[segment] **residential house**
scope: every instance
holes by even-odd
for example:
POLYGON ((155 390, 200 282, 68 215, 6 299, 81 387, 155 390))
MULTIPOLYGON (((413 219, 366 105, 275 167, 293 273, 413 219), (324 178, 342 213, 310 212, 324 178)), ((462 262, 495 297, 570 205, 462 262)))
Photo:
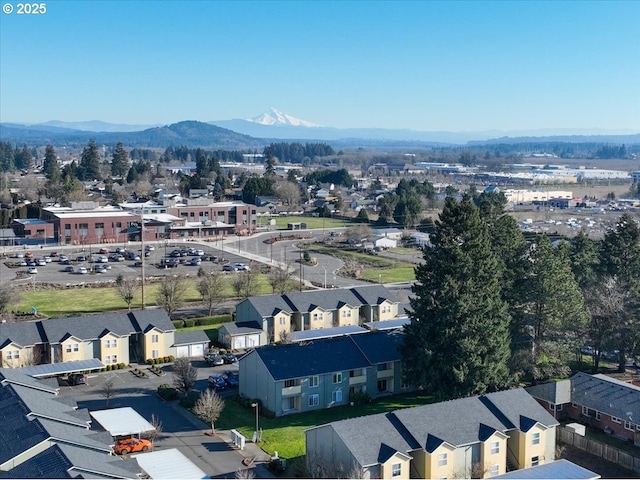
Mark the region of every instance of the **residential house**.
POLYGON ((79 409, 73 399, 58 397, 58 388, 50 386, 47 382, 34 379, 16 369, 0 369, 0 462, 0 478, 136 478, 141 471, 136 461, 113 456, 111 436, 106 432, 89 430, 91 420, 87 409, 79 409))
POLYGON ((284 335, 294 332, 356 325, 360 326, 365 322, 389 320, 398 316, 399 302, 390 291, 381 285, 371 285, 340 289, 294 292, 281 295, 268 295, 249 297, 236 305, 236 320, 235 327, 222 326, 219 331, 219 340, 224 344, 235 349, 263 345, 277 341, 284 335))
POLYGON ((555 459, 556 427, 559 423, 547 412, 523 388, 399 410, 387 413, 350 419, 306 429, 306 460, 310 471, 318 470, 331 478, 342 471, 364 474, 364 478, 486 478, 503 474, 510 470, 526 468, 551 462, 555 459))
POLYGON ((262 408, 273 412, 276 416, 322 409, 348 404, 356 394, 366 394, 371 398, 408 391, 408 386, 402 384, 401 358, 398 349, 403 337, 402 330, 371 332, 303 342, 265 346, 253 349, 239 359, 240 382, 239 389, 240 396, 260 400, 262 408))
POLYGON ((604 431, 621 439, 632 441, 636 445, 640 445, 640 387, 630 383, 624 382, 602 374, 592 375, 580 372, 569 379, 530 387, 526 390, 545 408, 558 419, 564 421, 569 420, 578 422, 604 431))
POLYGON ((172 355, 176 357, 175 329, 166 312, 160 309, 150 309, 124 313, 115 313, 91 315, 79 317, 65 317, 26 322, 0 324, 0 366, 5 367, 18 367, 44 363, 57 363, 98 358, 103 364, 127 363, 172 355))

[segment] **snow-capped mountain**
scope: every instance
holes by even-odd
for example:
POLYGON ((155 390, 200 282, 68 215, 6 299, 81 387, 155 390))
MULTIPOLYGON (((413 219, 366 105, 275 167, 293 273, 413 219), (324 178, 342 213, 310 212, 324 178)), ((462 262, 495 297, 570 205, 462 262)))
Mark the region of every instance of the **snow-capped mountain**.
POLYGON ((258 116, 251 119, 247 119, 247 121, 263 125, 276 126, 285 126, 308 127, 320 127, 322 126, 311 122, 305 121, 284 113, 274 108, 270 108, 268 111, 258 116))

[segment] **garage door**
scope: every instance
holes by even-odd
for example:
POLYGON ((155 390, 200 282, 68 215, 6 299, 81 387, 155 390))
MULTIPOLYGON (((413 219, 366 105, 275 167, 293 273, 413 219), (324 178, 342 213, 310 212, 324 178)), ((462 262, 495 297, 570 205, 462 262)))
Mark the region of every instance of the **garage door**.
POLYGON ((203 355, 204 347, 203 349, 203 344, 197 344, 195 345, 191 345, 191 356, 194 357, 199 357, 203 355))
POLYGON ((246 348, 256 347, 260 345, 260 335, 248 335, 246 338, 246 348))
POLYGON ((177 357, 179 358, 188 357, 189 355, 189 347, 187 346, 178 346, 177 349, 177 357))
POLYGON ((233 338, 233 343, 232 348, 235 349, 244 349, 245 347, 245 336, 238 336, 233 338))

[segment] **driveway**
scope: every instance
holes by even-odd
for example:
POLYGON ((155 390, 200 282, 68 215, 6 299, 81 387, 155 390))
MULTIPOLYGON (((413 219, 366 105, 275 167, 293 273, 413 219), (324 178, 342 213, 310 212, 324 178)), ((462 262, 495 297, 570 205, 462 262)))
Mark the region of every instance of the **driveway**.
MULTIPOLYGON (((87 384, 71 387, 60 387, 60 396, 73 397, 81 408, 92 410, 101 410, 107 408, 131 407, 148 421, 154 416, 162 422, 162 432, 154 445, 155 451, 175 448, 179 450, 210 477, 221 478, 234 478, 237 470, 246 468, 242 463, 245 458, 257 458, 252 467, 257 478, 274 478, 264 464, 269 460, 269 456, 253 443, 248 441, 243 452, 231 446, 229 432, 219 430, 215 436, 204 435, 211 427, 174 402, 166 402, 156 395, 157 388, 160 384, 167 383, 171 384, 173 379, 169 367, 165 366, 166 375, 160 377, 150 374, 148 379, 135 377, 128 369, 124 370, 98 373, 89 375, 87 384), (101 393, 102 386, 107 378, 114 378, 114 393, 108 403, 101 393)), ((206 388, 206 380, 212 372, 231 367, 209 367, 199 366, 205 362, 197 361, 193 364, 198 366, 197 390, 206 388)))

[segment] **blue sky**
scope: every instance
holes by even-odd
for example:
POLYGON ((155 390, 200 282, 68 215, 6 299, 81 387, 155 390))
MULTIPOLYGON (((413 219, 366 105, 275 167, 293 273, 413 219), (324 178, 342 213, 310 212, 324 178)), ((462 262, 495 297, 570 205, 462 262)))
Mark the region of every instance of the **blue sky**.
POLYGON ((413 1, 403 2, 365 1, 188 1, 48 0, 45 15, 16 15, 17 1, 1 0, 15 7, 12 14, 0 14, 0 122, 23 122, 99 120, 132 124, 167 124, 183 120, 205 121, 255 117, 272 107, 299 118, 327 126, 342 128, 357 127, 404 128, 429 131, 519 130, 545 128, 593 128, 640 131, 640 1, 496 1, 413 1))

